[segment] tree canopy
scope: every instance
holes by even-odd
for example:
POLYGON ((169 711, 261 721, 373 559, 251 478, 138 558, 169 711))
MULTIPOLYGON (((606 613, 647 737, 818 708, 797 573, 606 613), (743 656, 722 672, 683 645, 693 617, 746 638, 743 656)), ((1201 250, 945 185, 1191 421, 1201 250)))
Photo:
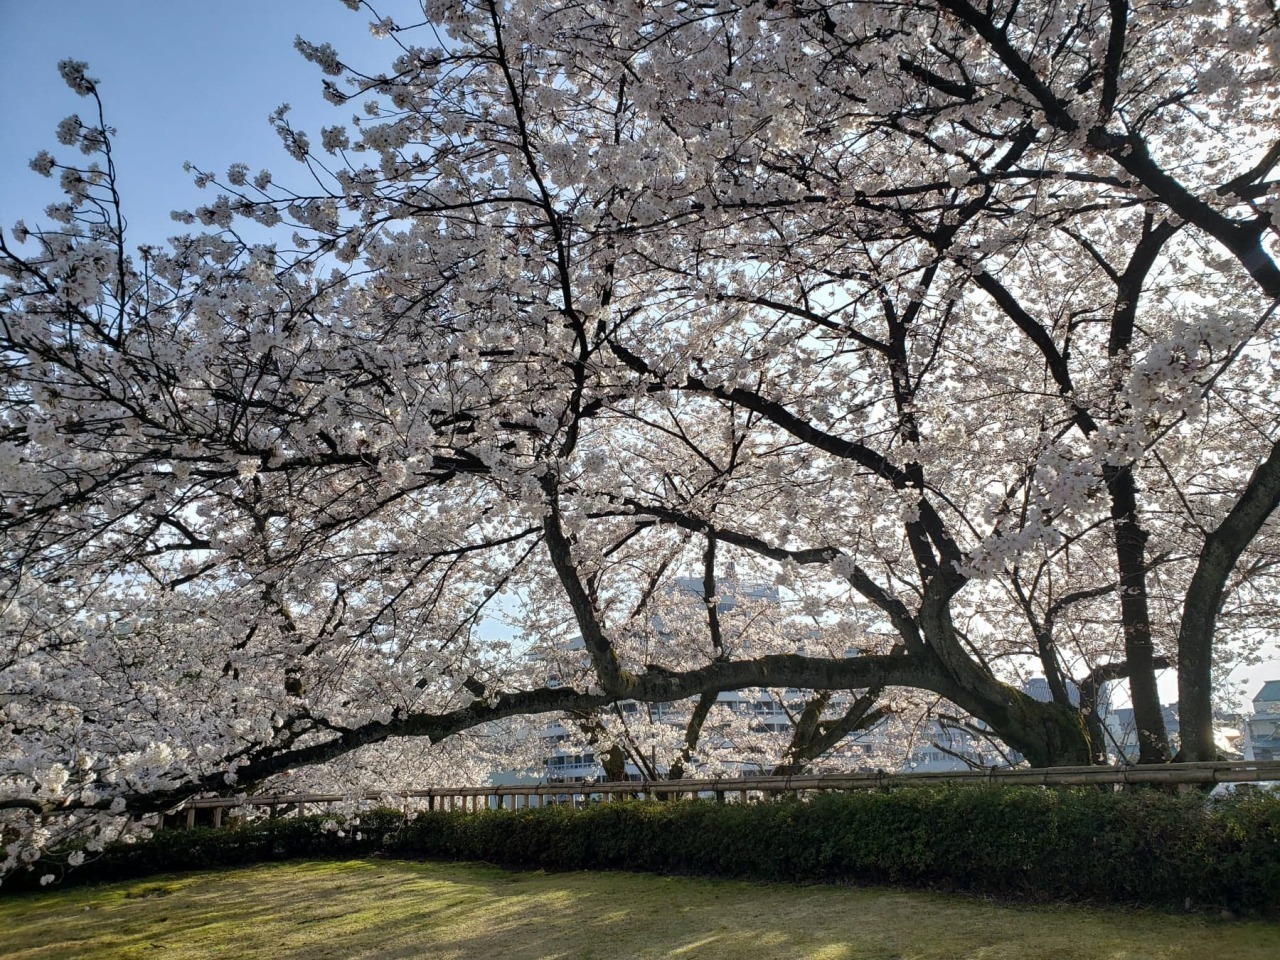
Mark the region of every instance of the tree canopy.
POLYGON ((1277 628, 1275 507, 1280 497, 1276 237, 1280 20, 1261 0, 989 0, 434 0, 411 25, 366 9, 395 51, 385 71, 364 72, 328 44, 296 43, 349 123, 296 130, 284 108, 271 121, 299 166, 287 179, 237 163, 223 174, 193 171, 212 197, 165 246, 127 236, 102 94, 84 62, 64 61, 62 76, 90 109, 57 126, 64 156, 41 152, 31 166, 60 180, 67 199, 0 238, 0 758, 0 822, 10 868, 67 830, 106 830, 120 812, 155 810, 200 791, 236 792, 309 765, 348 763, 397 743, 437 743, 527 714, 571 716, 605 747, 627 744, 622 702, 679 704, 686 722, 663 748, 668 771, 697 761, 702 728, 720 692, 763 688, 805 691, 774 763, 795 770, 890 711, 903 689, 939 696, 1038 766, 1106 758, 1094 704, 1101 684, 1127 680, 1146 763, 1173 756, 1156 691, 1156 668, 1177 666, 1183 759, 1213 759, 1210 707, 1221 669, 1277 628), (1038 702, 1011 682, 1028 662, 1047 678, 1053 701, 1038 702), (495 641, 479 624, 500 614, 519 638, 495 641), (776 586, 785 602, 749 597, 757 582, 776 586))

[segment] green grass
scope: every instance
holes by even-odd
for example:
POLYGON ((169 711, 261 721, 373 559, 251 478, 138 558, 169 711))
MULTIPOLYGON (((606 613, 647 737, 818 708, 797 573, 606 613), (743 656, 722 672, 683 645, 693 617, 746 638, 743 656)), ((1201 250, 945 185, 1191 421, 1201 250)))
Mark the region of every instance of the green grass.
POLYGON ((1093 958, 1261 958, 1280 958, 1280 925, 1071 907, 1022 907, 933 894, 872 888, 779 885, 624 874, 519 872, 472 864, 354 861, 287 863, 0 899, 0 955, 10 960, 267 958, 280 960, 520 958, 811 958, 815 960, 871 960, 1093 958))

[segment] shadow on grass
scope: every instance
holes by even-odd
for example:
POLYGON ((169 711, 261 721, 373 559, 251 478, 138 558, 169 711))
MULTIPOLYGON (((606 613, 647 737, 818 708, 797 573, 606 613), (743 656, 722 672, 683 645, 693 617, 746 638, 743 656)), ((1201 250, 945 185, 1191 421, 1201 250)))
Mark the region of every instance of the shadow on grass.
POLYGON ((804 887, 624 874, 516 872, 472 864, 417 864, 386 860, 280 864, 49 893, 0 902, 0 955, 13 960, 57 960, 142 957, 181 960, 227 957, 281 960, 508 958, 808 958, 822 960, 981 958, 987 960, 1054 958, 1268 958, 1280 957, 1280 925, 1229 923, 1073 907, 1020 907, 916 892, 846 887, 804 887))

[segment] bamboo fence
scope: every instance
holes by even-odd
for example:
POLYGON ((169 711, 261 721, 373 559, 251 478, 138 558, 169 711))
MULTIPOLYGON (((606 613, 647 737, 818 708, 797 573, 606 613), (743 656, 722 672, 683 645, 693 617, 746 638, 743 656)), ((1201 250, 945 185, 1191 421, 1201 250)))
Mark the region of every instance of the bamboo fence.
POLYGON ((229 821, 225 814, 233 809, 242 815, 265 812, 270 816, 327 812, 335 807, 368 804, 411 810, 474 812, 482 809, 515 810, 551 804, 583 804, 621 799, 700 798, 743 803, 786 795, 802 796, 813 793, 956 783, 981 784, 999 783, 1051 787, 1090 785, 1122 787, 1157 784, 1189 789, 1198 786, 1280 780, 1280 761, 1222 761, 1141 766, 1087 766, 1040 768, 990 768, 956 772, 832 773, 780 777, 752 776, 652 781, 643 779, 615 782, 540 783, 478 786, 444 786, 425 789, 360 794, 268 794, 239 797, 205 797, 188 800, 160 815, 159 826, 196 826, 200 811, 211 811, 212 826, 218 827, 229 821))

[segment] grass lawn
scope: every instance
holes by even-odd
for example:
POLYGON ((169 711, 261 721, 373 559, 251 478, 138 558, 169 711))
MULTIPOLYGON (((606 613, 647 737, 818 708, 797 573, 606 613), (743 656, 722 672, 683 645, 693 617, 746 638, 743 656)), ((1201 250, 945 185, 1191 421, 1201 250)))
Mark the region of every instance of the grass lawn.
POLYGON ((12 960, 91 960, 95 958, 260 958, 274 960, 430 958, 434 960, 545 958, 812 958, 816 960, 963 958, 1034 960, 1038 958, 1267 958, 1280 957, 1280 926, 1073 907, 1021 907, 925 893, 851 887, 791 886, 626 874, 519 872, 472 864, 352 861, 285 863, 0 899, 0 956, 12 960))

